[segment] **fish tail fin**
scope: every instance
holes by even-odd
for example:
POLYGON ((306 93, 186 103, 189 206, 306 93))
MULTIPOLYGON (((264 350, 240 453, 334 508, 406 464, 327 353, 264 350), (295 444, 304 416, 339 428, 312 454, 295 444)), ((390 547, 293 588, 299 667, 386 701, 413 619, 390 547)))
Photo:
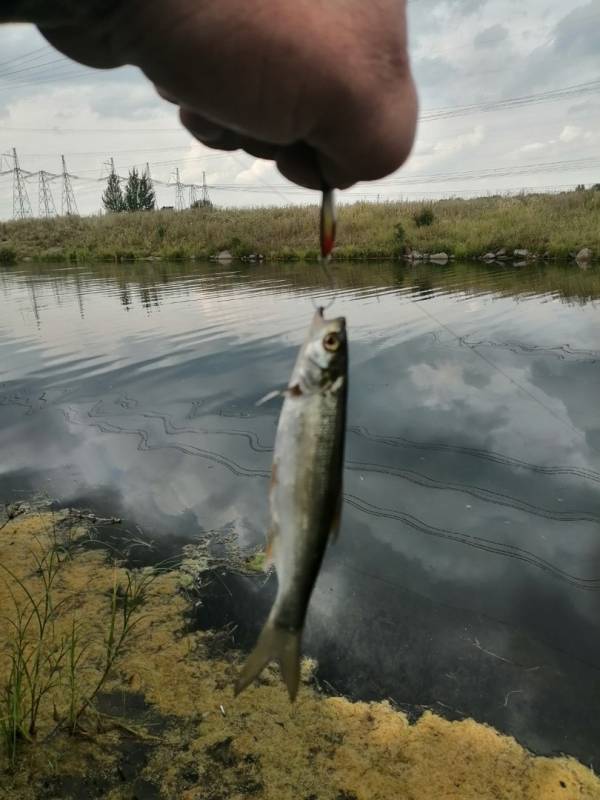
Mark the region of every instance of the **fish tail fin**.
POLYGON ((301 632, 288 630, 276 625, 269 619, 262 630, 255 648, 249 656, 241 672, 235 685, 235 695, 240 694, 262 671, 271 660, 278 660, 280 665, 283 678, 291 701, 295 700, 297 694, 300 678, 300 667, 301 655, 300 648, 301 632))

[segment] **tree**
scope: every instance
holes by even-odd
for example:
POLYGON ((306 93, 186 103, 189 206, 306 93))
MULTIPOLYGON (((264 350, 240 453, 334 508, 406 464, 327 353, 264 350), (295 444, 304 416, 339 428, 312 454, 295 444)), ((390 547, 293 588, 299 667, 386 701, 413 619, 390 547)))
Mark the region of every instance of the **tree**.
POLYGON ((124 201, 126 211, 153 210, 155 206, 155 195, 152 184, 151 179, 145 174, 140 177, 136 167, 130 171, 125 190, 124 201))
POLYGON ((124 195, 124 200, 126 211, 135 211, 139 210, 139 190, 140 180, 138 172, 136 168, 133 168, 129 173, 124 195))
POLYGON ((155 195, 151 178, 145 174, 140 178, 138 190, 138 206, 140 210, 154 210, 156 201, 155 195))
POLYGON ((125 208, 123 196, 118 176, 112 170, 107 179, 107 186, 103 194, 102 199, 104 207, 107 212, 116 213, 123 211, 125 208))
POLYGON ((197 200, 191 204, 190 208, 195 210, 204 209, 213 209, 213 202, 209 199, 201 199, 197 200))

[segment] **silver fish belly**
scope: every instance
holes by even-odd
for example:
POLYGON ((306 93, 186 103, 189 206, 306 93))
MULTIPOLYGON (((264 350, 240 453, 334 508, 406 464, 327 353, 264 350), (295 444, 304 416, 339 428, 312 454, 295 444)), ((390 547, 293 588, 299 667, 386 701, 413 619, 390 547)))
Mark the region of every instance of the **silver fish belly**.
POLYGON ((278 659, 291 701, 295 699, 300 679, 301 637, 310 598, 329 538, 337 532, 340 518, 347 389, 347 344, 344 318, 325 320, 320 308, 314 318, 299 354, 285 396, 276 435, 270 496, 271 526, 269 537, 269 551, 277 572, 278 592, 266 624, 236 683, 236 695, 248 686, 271 660, 278 659))

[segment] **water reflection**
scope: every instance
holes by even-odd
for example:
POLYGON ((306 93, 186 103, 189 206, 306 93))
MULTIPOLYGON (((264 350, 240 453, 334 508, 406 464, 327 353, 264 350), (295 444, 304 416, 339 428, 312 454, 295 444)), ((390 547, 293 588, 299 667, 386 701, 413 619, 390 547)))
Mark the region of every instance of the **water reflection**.
MULTIPOLYGON (((537 750, 572 752, 592 764, 599 754, 600 722, 592 711, 600 683, 599 613, 600 609, 600 423, 595 400, 600 392, 598 321, 599 274, 556 267, 517 269, 460 264, 445 268, 387 263, 336 266, 336 312, 348 316, 351 339, 351 383, 343 535, 329 551, 310 612, 306 641, 329 680, 342 690, 361 697, 390 696, 407 707, 430 706, 450 715, 470 714, 510 732, 537 750)), ((312 310, 312 301, 331 296, 327 279, 317 267, 262 265, 224 271, 215 265, 150 263, 54 269, 30 267, 0 271, 0 486, 3 498, 41 488, 68 504, 97 504, 103 513, 120 515, 157 537, 177 542, 213 528, 234 528, 243 546, 260 544, 267 523, 266 488, 279 404, 256 408, 255 400, 286 380, 312 310)), ((237 591, 206 599, 211 621, 236 619, 241 643, 252 640, 272 600, 273 580, 262 586, 234 578, 237 591)))

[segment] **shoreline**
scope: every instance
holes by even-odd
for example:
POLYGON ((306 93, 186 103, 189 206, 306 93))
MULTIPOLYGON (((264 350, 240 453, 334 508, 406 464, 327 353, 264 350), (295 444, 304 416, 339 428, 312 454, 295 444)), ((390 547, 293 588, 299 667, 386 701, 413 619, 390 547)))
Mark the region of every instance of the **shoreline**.
MULTIPOLYGON (((261 679, 234 701, 231 687, 243 656, 227 646, 227 630, 197 631, 187 621, 196 601, 195 585, 203 585, 208 565, 203 549, 191 548, 180 559, 157 570, 142 569, 147 581, 136 612, 137 628, 118 657, 92 708, 81 717, 82 728, 71 734, 57 723, 64 713, 66 684, 58 681, 41 709, 35 742, 21 741, 14 768, 4 773, 4 785, 17 800, 52 797, 105 797, 114 800, 131 797, 226 800, 318 797, 322 800, 387 800, 393 796, 466 798, 517 800, 593 800, 600 794, 600 779, 573 758, 534 756, 509 737, 471 719, 449 721, 427 710, 414 722, 390 702, 355 702, 322 693, 314 680, 314 664, 305 658, 299 701, 291 707, 276 668, 271 666, 261 679)), ((23 505, 13 507, 14 518, 0 521, 0 562, 23 580, 34 598, 39 597, 40 583, 32 553, 41 558, 57 545, 65 555, 57 570, 55 631, 61 637, 76 618, 82 640, 89 643, 78 680, 82 697, 101 667, 103 633, 110 618, 111 586, 125 587, 131 571, 91 534, 93 524, 120 525, 115 518, 93 520, 83 513, 23 505)), ((10 606, 5 569, 0 589, 6 609, 10 606)), ((5 642, 10 634, 4 622, 0 624, 0 635, 5 642)), ((6 662, 0 662, 1 683, 6 682, 6 662)))
MULTIPOLYGON (((445 254, 448 259, 513 258, 526 261, 538 259, 569 260, 585 251, 585 263, 597 260, 600 253, 600 190, 583 190, 550 195, 538 194, 441 200, 429 203, 401 202, 340 204, 338 211, 338 240, 334 258, 340 260, 401 259, 416 254, 445 254)), ((248 208, 202 208, 177 212, 170 210, 108 214, 86 217, 61 217, 0 222, 0 264, 8 265, 29 258, 47 263, 159 261, 218 259, 225 252, 231 260, 262 261, 318 261, 318 207, 312 206, 248 208)))

